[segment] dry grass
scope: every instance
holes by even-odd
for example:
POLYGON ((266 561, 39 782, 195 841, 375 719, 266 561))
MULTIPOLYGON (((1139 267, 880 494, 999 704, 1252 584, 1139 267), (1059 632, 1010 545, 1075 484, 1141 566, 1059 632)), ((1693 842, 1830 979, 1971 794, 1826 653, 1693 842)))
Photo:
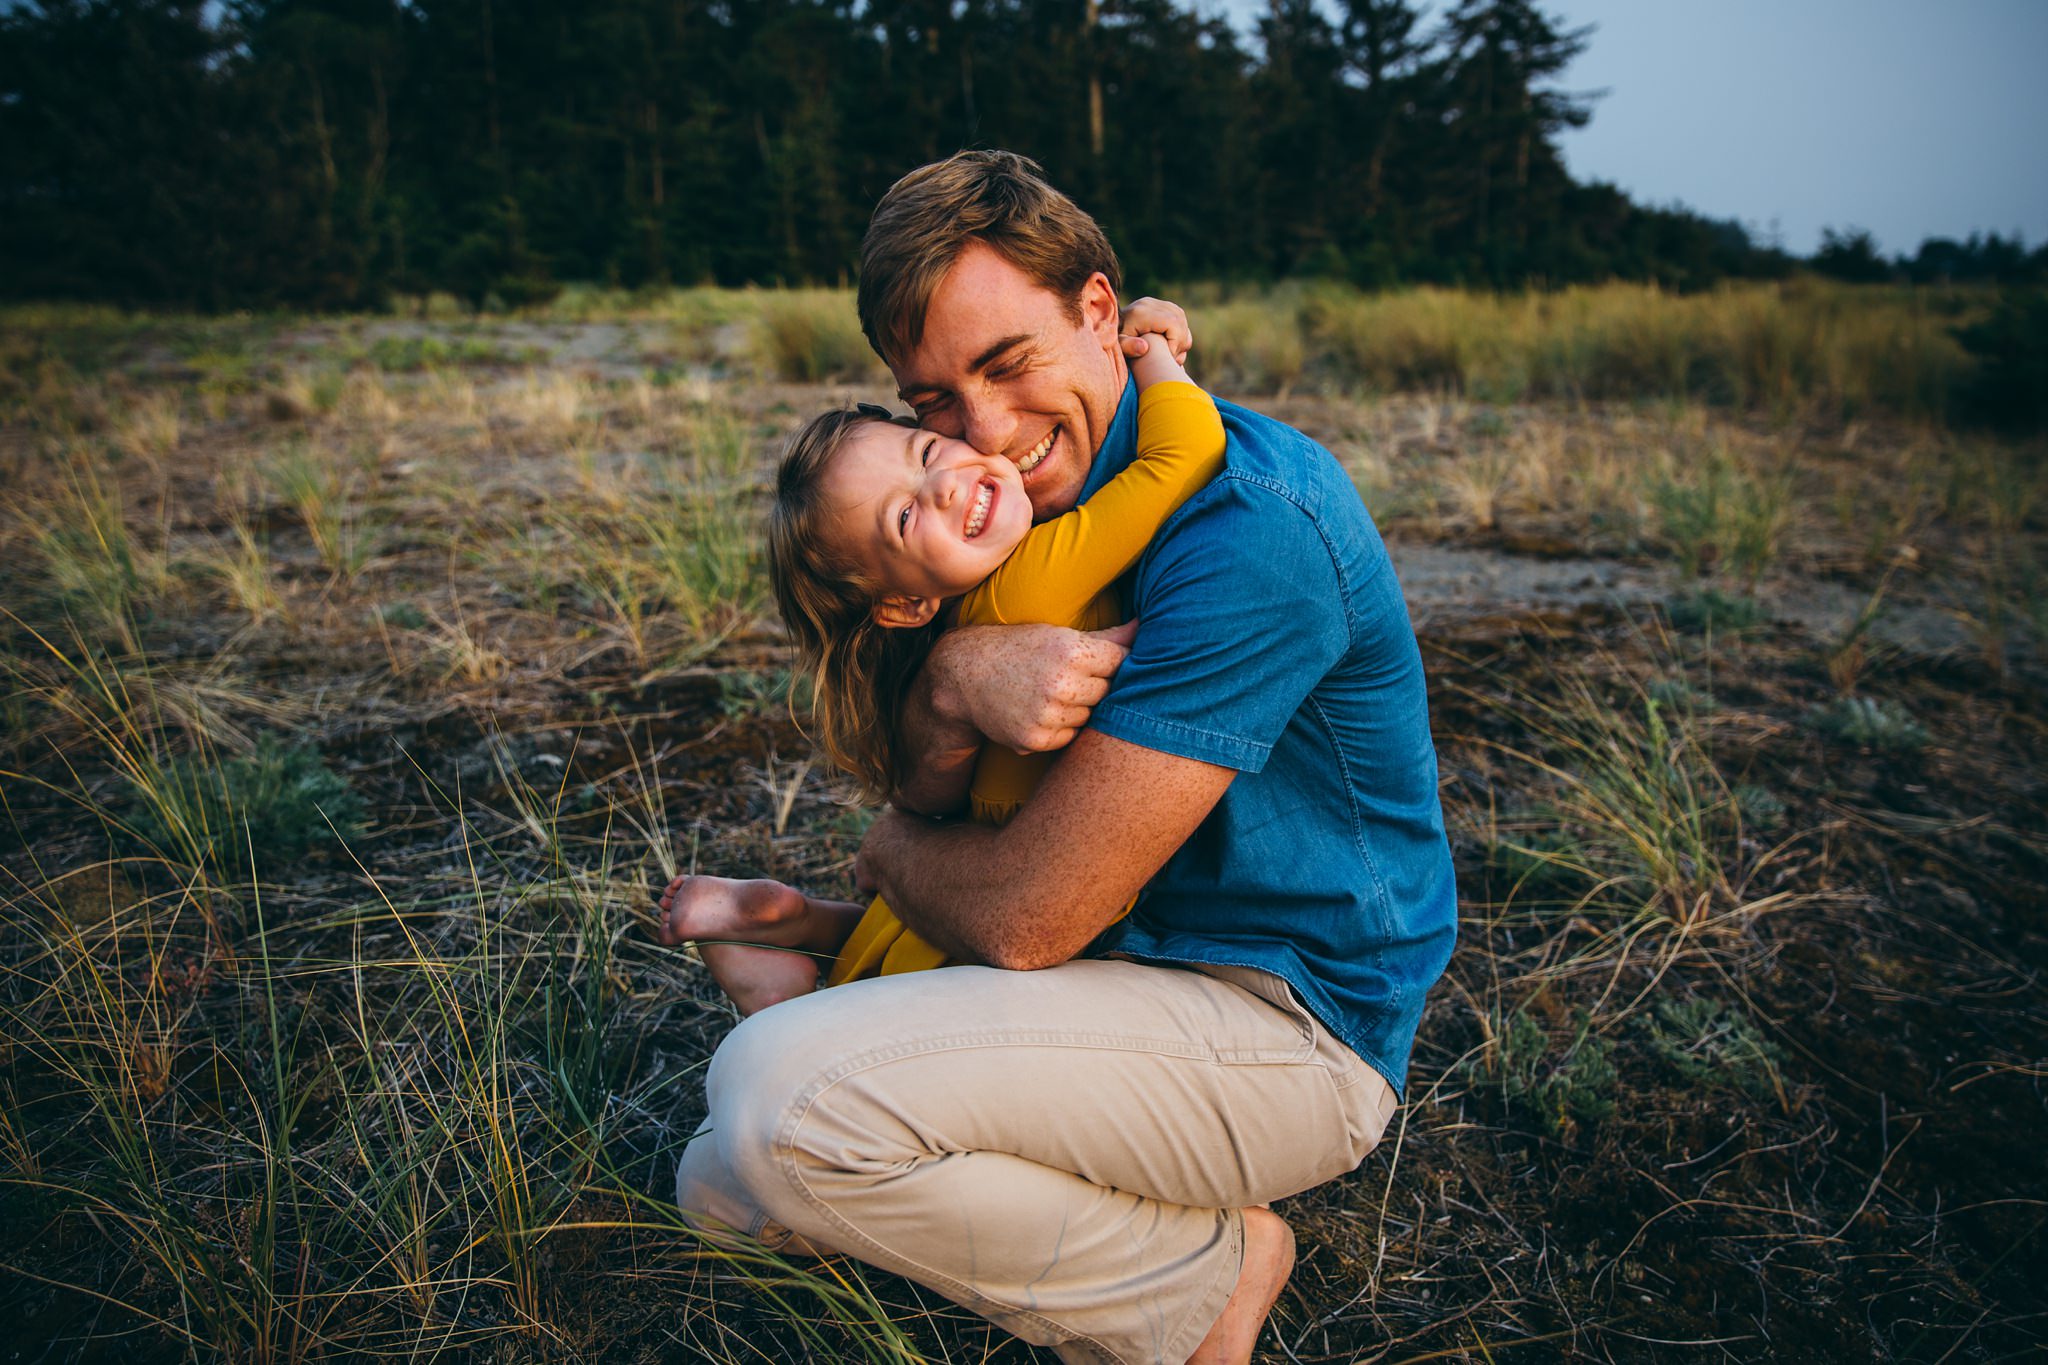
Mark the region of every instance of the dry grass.
POLYGON ((1939 418, 1966 359, 1949 332, 1957 307, 1981 306, 1964 294, 1954 299, 1891 290, 1843 288, 1802 280, 1780 285, 1730 285, 1703 295, 1671 296, 1641 285, 1577 287, 1554 293, 1497 296, 1426 288, 1370 296, 1335 287, 1288 286, 1191 309, 1202 364, 1217 366, 1210 379, 1225 392, 1282 393, 1305 380, 1347 390, 1455 392, 1489 402, 1674 398, 1781 414, 1816 406, 1837 417, 1887 412, 1915 419, 1939 418))
MULTIPOLYGON (((569 375, 525 361, 380 372, 345 323, 265 349, 235 327, 193 324, 220 415, 151 370, 164 322, 66 310, 8 315, 0 615, 0 1255, 10 1307, 54 1356, 1041 1359, 931 1295, 842 1259, 794 1266, 681 1228, 667 1200, 676 1155, 701 1115, 701 1069, 732 1020, 698 963, 644 932, 648 892, 683 866, 845 891, 864 818, 814 758, 787 713, 787 647, 765 621, 755 536, 769 461, 782 435, 840 390, 735 381, 718 345, 689 374, 603 358, 569 375), (174 412, 176 459, 111 453, 125 415, 174 412)), ((1889 417, 1894 301, 1624 293, 1541 300, 1290 295, 1298 362, 1266 309, 1203 336, 1196 361, 1278 391, 1264 406, 1320 437, 1365 488, 1397 558, 1426 541, 1510 566, 1563 556, 1676 590, 1852 604, 1840 626, 1673 632, 1653 600, 1442 616, 1424 629, 1450 829, 1461 889, 1462 946, 1420 1032, 1410 1103, 1359 1174, 1285 1202, 1303 1240, 1261 1360, 2022 1355, 2040 1344, 2040 949, 2025 919, 2048 893, 2040 721, 2044 512, 2038 449, 1889 417), (1412 368, 1432 392, 1345 395, 1331 359, 1412 368), (1963 619, 1961 649, 1912 647, 1899 622, 1963 619), (1691 357, 1760 359, 1736 396, 1691 357), (1596 399, 1621 383, 1685 384, 1631 404, 1596 399)), ((700 337, 751 320, 760 294, 568 295, 545 317, 700 337)))

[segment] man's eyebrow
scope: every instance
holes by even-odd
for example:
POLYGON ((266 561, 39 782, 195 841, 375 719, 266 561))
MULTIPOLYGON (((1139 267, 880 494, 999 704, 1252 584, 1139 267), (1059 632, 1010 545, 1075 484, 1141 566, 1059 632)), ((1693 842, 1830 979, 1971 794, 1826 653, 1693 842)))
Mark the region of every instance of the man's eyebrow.
POLYGON ((1027 343, 1033 338, 1028 334, 1014 334, 996 341, 970 362, 968 369, 969 373, 978 373, 1006 352, 1020 345, 1027 343))
MULTIPOLYGON (((1014 334, 1000 339, 993 343, 967 364, 967 373, 977 374, 1008 352, 1033 340, 1032 334, 1014 334)), ((941 386, 930 383, 918 383, 898 388, 898 396, 901 401, 914 404, 917 397, 942 392, 941 386)))

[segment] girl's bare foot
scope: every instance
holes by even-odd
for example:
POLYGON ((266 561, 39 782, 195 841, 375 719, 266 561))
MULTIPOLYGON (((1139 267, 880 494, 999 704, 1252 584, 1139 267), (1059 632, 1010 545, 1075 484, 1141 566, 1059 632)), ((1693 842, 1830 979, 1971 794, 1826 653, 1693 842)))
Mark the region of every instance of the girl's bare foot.
POLYGON ((1259 1334, 1292 1271, 1295 1258, 1295 1238, 1289 1224, 1265 1207, 1243 1209, 1243 1257, 1238 1282, 1224 1310, 1189 1360, 1187 1365, 1248 1365, 1259 1334))
POLYGON ((676 877, 657 898, 662 914, 658 934, 665 945, 698 940, 729 940, 775 947, 793 947, 802 941, 807 905, 805 897, 794 888, 772 880, 744 880, 694 875, 676 877))
POLYGON ((798 951, 725 943, 699 943, 698 952, 708 970, 742 1015, 750 1015, 775 1004, 817 990, 820 965, 810 955, 798 951))
POLYGON ((661 915, 657 936, 665 944, 695 942, 707 969, 744 1015, 816 989, 819 961, 808 953, 794 951, 812 935, 809 903, 798 890, 771 880, 739 880, 702 876, 677 877, 659 896, 661 915))

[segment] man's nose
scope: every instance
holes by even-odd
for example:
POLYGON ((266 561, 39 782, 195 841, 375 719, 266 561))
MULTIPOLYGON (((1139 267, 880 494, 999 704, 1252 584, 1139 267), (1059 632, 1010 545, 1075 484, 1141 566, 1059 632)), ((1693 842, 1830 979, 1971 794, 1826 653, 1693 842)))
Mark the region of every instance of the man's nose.
POLYGON ((963 439, 976 450, 991 454, 999 454, 1014 459, 1016 454, 1008 449, 1015 436, 1017 425, 1016 415, 1007 405, 983 398, 963 400, 964 418, 963 439))

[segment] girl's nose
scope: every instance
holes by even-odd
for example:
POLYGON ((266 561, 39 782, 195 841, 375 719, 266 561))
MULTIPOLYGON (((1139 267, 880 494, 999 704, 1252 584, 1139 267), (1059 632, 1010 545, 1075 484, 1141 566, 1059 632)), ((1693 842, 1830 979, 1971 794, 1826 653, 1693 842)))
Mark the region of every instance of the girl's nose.
POLYGON ((950 465, 939 472, 934 480, 936 505, 941 508, 950 508, 971 490, 977 480, 972 470, 959 465, 950 465))

